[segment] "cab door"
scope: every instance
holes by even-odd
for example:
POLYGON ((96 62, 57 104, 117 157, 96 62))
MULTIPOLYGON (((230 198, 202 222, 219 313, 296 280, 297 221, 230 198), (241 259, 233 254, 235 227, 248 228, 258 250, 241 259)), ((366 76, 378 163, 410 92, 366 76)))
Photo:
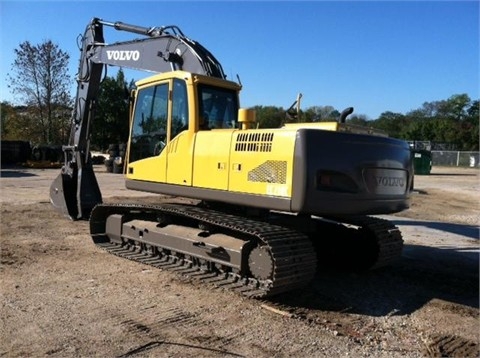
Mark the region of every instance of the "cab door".
POLYGON ((167 136, 169 109, 169 96, 170 80, 165 80, 141 88, 137 91, 135 105, 131 127, 129 142, 128 161, 129 161, 126 175, 128 179, 156 182, 165 182, 167 163, 164 151, 167 141, 167 136))
POLYGON ((185 185, 189 186, 192 185, 193 152, 194 136, 193 131, 188 131, 189 120, 188 99, 187 86, 185 80, 174 78, 171 84, 170 109, 170 117, 168 129, 168 142, 166 150, 167 160, 167 169, 166 182, 170 184, 185 185))

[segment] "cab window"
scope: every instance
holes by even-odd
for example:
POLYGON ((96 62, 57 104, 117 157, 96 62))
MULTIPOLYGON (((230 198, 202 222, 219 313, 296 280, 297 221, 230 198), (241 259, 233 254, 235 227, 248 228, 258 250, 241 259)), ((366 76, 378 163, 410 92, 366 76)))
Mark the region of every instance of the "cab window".
POLYGON ((187 91, 185 81, 178 79, 174 79, 173 84, 172 107, 172 118, 171 137, 172 139, 176 136, 181 132, 188 129, 188 114, 187 95, 187 91))
POLYGON ((131 135, 131 143, 129 157, 131 162, 153 156, 157 155, 162 151, 166 144, 167 123, 168 113, 168 83, 166 83, 138 90, 131 135))
POLYGON ((201 119, 201 129, 224 128, 234 128, 237 126, 238 106, 238 98, 237 91, 205 85, 199 85, 198 89, 199 115, 201 119))

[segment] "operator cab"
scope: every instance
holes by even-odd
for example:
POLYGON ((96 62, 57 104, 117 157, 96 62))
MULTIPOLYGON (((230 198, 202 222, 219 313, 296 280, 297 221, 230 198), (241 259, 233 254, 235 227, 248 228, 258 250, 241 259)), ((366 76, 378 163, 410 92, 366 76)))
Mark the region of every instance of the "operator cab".
POLYGON ((171 73, 156 75, 144 80, 138 81, 134 97, 134 102, 133 122, 131 126, 129 162, 133 162, 145 158, 159 155, 168 144, 182 132, 187 131, 193 133, 199 130, 203 130, 227 128, 238 128, 238 114, 239 104, 238 95, 241 87, 237 83, 180 71, 176 71, 171 73))

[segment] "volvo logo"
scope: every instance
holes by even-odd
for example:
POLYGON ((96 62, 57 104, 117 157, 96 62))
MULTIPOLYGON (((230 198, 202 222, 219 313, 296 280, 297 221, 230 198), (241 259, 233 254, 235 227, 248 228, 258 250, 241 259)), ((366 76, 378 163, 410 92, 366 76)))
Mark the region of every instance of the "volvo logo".
POLYGON ((113 50, 108 50, 106 51, 107 55, 107 59, 109 60, 126 61, 134 60, 132 61, 138 61, 140 56, 140 52, 138 50, 130 51, 121 50, 117 50, 111 51, 113 50))
POLYGON ((405 181, 403 178, 384 176, 375 176, 377 186, 392 187, 404 187, 405 185, 405 181))

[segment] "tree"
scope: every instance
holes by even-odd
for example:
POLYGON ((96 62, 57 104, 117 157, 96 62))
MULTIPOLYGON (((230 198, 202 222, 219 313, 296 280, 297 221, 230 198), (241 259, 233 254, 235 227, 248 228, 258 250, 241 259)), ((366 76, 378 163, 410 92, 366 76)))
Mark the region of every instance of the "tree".
POLYGON ((259 128, 279 128, 286 120, 286 115, 285 111, 282 107, 270 106, 257 106, 253 107, 256 113, 256 118, 259 128))
POLYGON ((422 140, 427 140, 439 143, 447 143, 459 150, 479 150, 478 100, 473 102, 467 94, 456 94, 444 100, 429 102, 425 102, 422 107, 407 113, 408 125, 403 132, 405 139, 422 140))
POLYGON ((331 121, 335 121, 340 114, 334 107, 330 106, 313 106, 306 109, 304 115, 305 122, 310 122, 331 121))
POLYGON ((479 109, 479 100, 471 101, 470 107, 466 111, 466 115, 464 119, 461 124, 461 128, 463 135, 463 144, 461 149, 471 151, 479 151, 479 132, 480 128, 479 123, 480 114, 479 109))
POLYGON ((407 125, 407 120, 403 114, 388 111, 381 113, 378 119, 377 119, 369 124, 373 127, 385 131, 389 136, 397 138, 401 138, 408 139, 404 135, 405 128, 407 125))
POLYGON ((348 117, 347 116, 346 122, 349 124, 364 126, 368 127, 370 123, 369 124, 368 117, 365 115, 360 114, 358 115, 354 114, 348 117))
POLYGON ((33 45, 27 41, 20 44, 18 48, 14 50, 16 57, 12 65, 12 71, 7 77, 11 91, 20 97, 21 101, 28 108, 27 113, 33 123, 29 140, 47 143, 65 143, 68 135, 69 119, 69 108, 71 108, 71 99, 68 91, 71 86, 71 79, 68 73, 68 67, 69 55, 48 39, 41 44, 33 45))
POLYGON ((128 93, 124 73, 121 68, 117 74, 116 78, 111 77, 107 77, 102 81, 97 103, 95 119, 92 125, 92 144, 96 149, 105 150, 110 144, 127 143, 129 132, 129 112, 128 93))
POLYGON ((452 96, 448 99, 440 102, 437 114, 438 117, 445 117, 450 118, 456 121, 462 120, 466 117, 467 113, 467 109, 470 105, 471 101, 470 97, 466 94, 457 94, 452 96))
POLYGON ((0 136, 2 140, 24 140, 25 128, 28 128, 23 118, 18 112, 18 107, 17 109, 8 102, 0 102, 1 124, 1 134, 0 136))

